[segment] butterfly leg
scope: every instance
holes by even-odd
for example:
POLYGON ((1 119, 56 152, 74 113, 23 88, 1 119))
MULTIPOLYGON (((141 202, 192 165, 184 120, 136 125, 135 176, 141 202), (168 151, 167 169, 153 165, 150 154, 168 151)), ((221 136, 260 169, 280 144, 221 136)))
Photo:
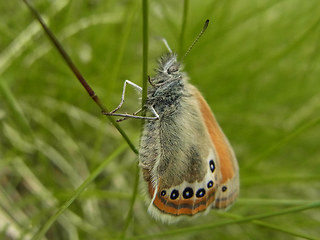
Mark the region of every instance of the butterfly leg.
POLYGON ((140 109, 136 112, 133 114, 121 114, 115 113, 109 112, 111 113, 101 112, 105 115, 112 116, 119 116, 123 117, 122 119, 118 119, 117 122, 123 121, 124 120, 128 118, 144 119, 147 120, 157 120, 159 119, 159 115, 158 114, 152 106, 148 107, 148 108, 154 116, 153 117, 141 116, 134 115, 142 111, 142 109, 140 109))
POLYGON ((124 97, 125 99, 125 93, 127 84, 131 85, 132 86, 140 92, 142 91, 142 88, 136 84, 128 80, 125 80, 123 88, 122 95, 120 103, 115 109, 110 112, 110 114, 114 113, 118 110, 120 109, 123 104, 125 100, 124 97))
POLYGON ((157 120, 159 119, 159 115, 158 114, 153 107, 154 106, 149 106, 148 108, 154 116, 155 117, 137 116, 135 115, 139 113, 143 110, 141 109, 132 114, 119 114, 114 112, 118 111, 121 108, 125 100, 125 93, 127 84, 131 85, 132 86, 140 92, 142 91, 142 88, 136 84, 128 80, 125 80, 123 88, 121 100, 119 104, 115 109, 108 113, 106 112, 101 112, 105 115, 112 116, 120 116, 125 118, 119 119, 116 121, 118 122, 122 121, 128 118, 144 119, 149 120, 157 120))
POLYGON ((159 115, 158 114, 154 108, 153 106, 150 106, 148 107, 149 109, 154 115, 153 119, 156 120, 160 119, 159 118, 159 115))
MULTIPOLYGON (((123 117, 125 118, 117 119, 116 122, 120 122, 125 120, 129 118, 127 117, 123 117)), ((136 115, 142 111, 142 108, 139 109, 139 110, 132 114, 132 115, 136 115)))

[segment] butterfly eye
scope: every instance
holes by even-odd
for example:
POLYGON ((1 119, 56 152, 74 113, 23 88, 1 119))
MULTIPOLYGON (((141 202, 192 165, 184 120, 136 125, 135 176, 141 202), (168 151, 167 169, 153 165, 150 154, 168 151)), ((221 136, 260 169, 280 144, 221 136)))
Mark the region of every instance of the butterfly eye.
POLYGON ((227 187, 225 186, 222 187, 222 192, 225 192, 227 189, 227 187))
POLYGON ((170 74, 174 72, 177 72, 179 70, 179 66, 177 65, 172 65, 168 68, 167 73, 170 74))

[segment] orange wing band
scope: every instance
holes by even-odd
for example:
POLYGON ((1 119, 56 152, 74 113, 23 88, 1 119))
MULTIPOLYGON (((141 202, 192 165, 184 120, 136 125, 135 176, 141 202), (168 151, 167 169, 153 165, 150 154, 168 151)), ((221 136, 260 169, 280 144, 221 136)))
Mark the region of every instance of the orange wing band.
POLYGON ((230 150, 229 144, 225 136, 215 118, 210 108, 207 103, 198 90, 197 89, 195 94, 199 102, 202 115, 209 133, 212 141, 215 147, 220 163, 220 167, 222 175, 222 182, 226 182, 229 179, 233 178, 234 174, 233 163, 233 156, 230 150))
MULTIPOLYGON (((185 215, 192 216, 198 213, 199 212, 205 211, 215 199, 215 188, 212 188, 205 196, 196 200, 193 199, 195 198, 187 199, 183 199, 179 198, 174 200, 170 200, 168 196, 161 196, 159 192, 157 194, 153 202, 153 205, 159 210, 164 213, 176 216, 185 215)), ((153 188, 151 183, 149 181, 149 192, 151 199, 153 196, 154 192, 154 188, 153 188)))

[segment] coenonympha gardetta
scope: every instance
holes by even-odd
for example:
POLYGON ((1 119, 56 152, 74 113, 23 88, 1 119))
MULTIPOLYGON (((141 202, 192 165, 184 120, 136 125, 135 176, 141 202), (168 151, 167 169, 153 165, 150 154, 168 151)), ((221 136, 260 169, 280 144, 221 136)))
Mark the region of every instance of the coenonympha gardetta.
MULTIPOLYGON (((144 109, 148 109, 152 116, 137 116, 138 110, 134 115, 114 113, 123 105, 126 85, 130 84, 141 92, 141 87, 127 80, 125 82, 121 101, 118 107, 107 115, 119 116, 145 119, 144 129, 141 137, 139 155, 139 164, 146 187, 149 205, 148 211, 155 218, 165 222, 173 222, 181 216, 192 216, 202 212, 207 212, 210 208, 225 209, 235 201, 239 193, 239 173, 237 161, 232 148, 221 129, 207 103, 197 88, 189 83, 187 75, 181 71, 181 66, 177 59, 177 55, 173 53, 165 41, 169 52, 160 58, 156 75, 149 79, 150 84, 144 109)), ((208 19, 203 29, 189 49, 190 50, 194 44, 205 30, 209 22, 208 19)))
MULTIPOLYGON (((115 113, 121 108, 124 100, 126 85, 131 85, 141 92, 142 88, 128 80, 125 81, 121 101, 118 107, 111 112, 106 113, 98 97, 84 79, 67 54, 35 9, 26 1, 28 7, 38 20, 51 40, 57 48, 72 70, 91 97, 99 106, 105 115, 136 118, 144 119, 145 123, 140 143, 139 158, 139 164, 146 187, 149 206, 148 210, 153 217, 164 222, 174 222, 182 216, 193 216, 201 212, 206 212, 211 208, 225 209, 235 201, 239 193, 239 173, 237 161, 231 146, 218 124, 208 105, 197 88, 189 83, 186 74, 180 71, 181 67, 177 59, 177 55, 172 52, 166 41, 164 42, 170 52, 160 58, 156 76, 148 79, 150 84, 144 109, 140 109, 132 115, 115 113), (154 116, 136 116, 143 110, 148 110, 154 116)), ((207 20, 203 29, 188 49, 186 56, 208 26, 209 20, 207 20)))

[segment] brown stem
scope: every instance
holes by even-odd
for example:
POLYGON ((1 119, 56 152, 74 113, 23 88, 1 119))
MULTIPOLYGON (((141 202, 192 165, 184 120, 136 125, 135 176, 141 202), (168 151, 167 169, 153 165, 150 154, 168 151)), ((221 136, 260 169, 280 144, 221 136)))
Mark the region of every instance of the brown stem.
MULTIPOLYGON (((102 112, 108 112, 107 108, 103 105, 99 98, 92 89, 82 75, 78 69, 72 61, 70 57, 64 49, 58 40, 55 36, 47 26, 40 15, 34 7, 30 4, 28 0, 23 0, 26 5, 27 5, 29 9, 41 25, 44 30, 52 43, 54 44, 58 51, 79 81, 81 84, 85 89, 89 95, 99 107, 100 108, 102 112)), ((106 115, 111 123, 114 125, 126 141, 131 149, 132 149, 137 155, 138 151, 130 140, 126 134, 121 128, 117 122, 111 117, 106 115)))

